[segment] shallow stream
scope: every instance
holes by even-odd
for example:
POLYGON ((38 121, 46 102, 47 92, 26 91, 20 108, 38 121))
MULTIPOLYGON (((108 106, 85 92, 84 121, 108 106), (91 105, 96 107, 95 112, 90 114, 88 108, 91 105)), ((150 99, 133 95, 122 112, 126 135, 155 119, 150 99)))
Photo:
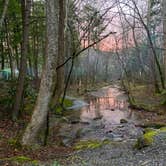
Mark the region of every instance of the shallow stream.
POLYGON ((66 113, 64 118, 66 121, 60 124, 59 136, 62 138, 64 145, 70 146, 75 140, 83 140, 94 139, 103 140, 108 139, 112 141, 124 141, 130 139, 135 139, 142 135, 142 129, 138 127, 138 123, 140 123, 140 119, 137 116, 134 111, 129 108, 126 94, 117 86, 108 86, 87 94, 85 98, 85 102, 74 98, 69 99, 73 100, 74 105, 68 109, 66 113))

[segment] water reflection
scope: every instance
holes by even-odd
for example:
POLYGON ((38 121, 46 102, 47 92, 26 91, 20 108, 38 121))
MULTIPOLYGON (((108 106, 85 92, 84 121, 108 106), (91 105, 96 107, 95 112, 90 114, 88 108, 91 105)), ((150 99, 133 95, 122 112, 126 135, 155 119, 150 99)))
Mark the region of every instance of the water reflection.
POLYGON ((81 110, 81 114, 80 118, 82 122, 89 122, 95 119, 102 118, 102 121, 106 124, 113 124, 120 123, 120 120, 123 119, 128 119, 133 118, 133 114, 131 110, 129 109, 128 108, 128 104, 125 95, 120 91, 116 88, 111 88, 107 89, 103 89, 102 94, 103 95, 99 97, 96 95, 100 95, 95 92, 95 97, 90 96, 88 99, 89 103, 89 106, 83 107, 81 110))

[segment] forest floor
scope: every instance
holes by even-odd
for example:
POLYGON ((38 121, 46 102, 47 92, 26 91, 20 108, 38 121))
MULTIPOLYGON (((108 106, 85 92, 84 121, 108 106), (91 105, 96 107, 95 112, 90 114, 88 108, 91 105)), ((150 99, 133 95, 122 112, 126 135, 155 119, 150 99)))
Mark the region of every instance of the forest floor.
MULTIPOLYGON (((160 95, 153 95, 150 90, 151 89, 144 86, 137 86, 132 89, 136 104, 140 108, 137 112, 138 116, 144 121, 138 126, 146 130, 150 128, 154 128, 155 136, 152 131, 153 143, 147 146, 146 145, 139 148, 134 148, 137 141, 137 139, 130 139, 115 141, 117 142, 104 140, 102 141, 92 140, 86 143, 88 145, 78 145, 82 147, 77 149, 73 146, 65 147, 60 144, 57 144, 59 137, 54 137, 52 133, 51 136, 50 141, 47 146, 30 148, 28 147, 22 147, 20 143, 19 143, 21 136, 30 117, 29 113, 23 116, 21 120, 17 121, 17 123, 13 123, 9 118, 10 110, 7 110, 7 107, 3 107, 3 102, 0 102, 0 109, 2 113, 6 110, 5 114, 0 116, 0 166, 13 166, 28 165, 58 166, 62 165, 81 166, 166 166, 166 133, 164 128, 163 132, 158 132, 160 128, 166 126, 166 107, 161 104, 162 96, 160 95)), ((57 126, 50 132, 54 133, 58 132, 59 128, 57 126)), ((5 93, 4 88, 0 88, 3 90, 3 96, 5 93)), ((10 102, 6 101, 8 105, 10 102)), ((28 109, 32 108, 31 105, 28 109)))

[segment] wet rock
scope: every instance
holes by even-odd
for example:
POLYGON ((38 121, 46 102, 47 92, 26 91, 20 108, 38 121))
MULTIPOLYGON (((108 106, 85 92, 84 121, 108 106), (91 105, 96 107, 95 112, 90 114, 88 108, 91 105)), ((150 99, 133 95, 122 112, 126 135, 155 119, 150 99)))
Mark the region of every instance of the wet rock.
POLYGON ((106 126, 100 121, 94 121, 92 122, 90 127, 93 129, 102 129, 106 126))
POLYGON ((78 129, 76 134, 77 138, 79 138, 83 137, 88 133, 92 131, 90 128, 81 128, 79 129, 78 129))
POLYGON ((92 119, 94 120, 98 120, 102 119, 102 116, 98 116, 94 118, 92 119))
POLYGON ((108 133, 112 133, 113 131, 112 130, 108 130, 107 132, 106 130, 106 135, 108 133))
POLYGON ((73 139, 69 138, 66 138, 62 139, 62 145, 68 147, 70 147, 73 143, 73 139))
POLYGON ((116 138, 117 137, 113 138, 113 141, 118 142, 120 142, 124 140, 122 137, 118 137, 116 138))
POLYGON ((110 140, 117 142, 125 140, 124 139, 123 135, 122 134, 118 134, 111 132, 113 133, 108 133, 106 134, 107 138, 112 139, 110 140))
POLYGON ((135 125, 134 124, 130 124, 125 126, 125 131, 126 129, 125 135, 130 138, 136 138, 140 137, 143 133, 143 129, 141 128, 135 127, 135 125))
POLYGON ((71 122, 69 123, 73 124, 77 124, 81 121, 77 119, 74 119, 69 121, 71 122))
POLYGON ((89 125, 91 123, 88 121, 80 121, 81 124, 89 125))
POLYGON ((125 119, 120 119, 120 123, 127 123, 129 122, 125 119))
POLYGON ((69 118, 69 122, 72 124, 78 124, 80 122, 80 118, 78 117, 73 116, 69 118))
POLYGON ((107 137, 113 139, 114 138, 114 134, 110 133, 107 133, 107 137))

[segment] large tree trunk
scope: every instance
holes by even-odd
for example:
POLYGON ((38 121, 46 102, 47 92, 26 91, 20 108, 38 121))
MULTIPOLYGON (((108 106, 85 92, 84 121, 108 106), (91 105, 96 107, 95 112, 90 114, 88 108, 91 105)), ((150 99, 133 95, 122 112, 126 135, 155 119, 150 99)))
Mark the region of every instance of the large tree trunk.
MULTIPOLYGON (((59 24, 58 41, 58 53, 57 66, 59 66, 64 63, 65 53, 65 27, 66 7, 66 0, 59 0, 59 24)), ((64 88, 64 67, 62 67, 57 70, 57 77, 54 91, 52 105, 52 109, 55 108, 56 104, 59 102, 58 100, 61 96, 63 92, 64 88)))
POLYGON ((53 90, 53 86, 56 79, 55 77, 56 75, 56 61, 58 53, 58 37, 57 39, 58 33, 58 23, 59 7, 58 0, 47 0, 46 3, 46 7, 47 17, 46 15, 47 23, 47 31, 46 52, 46 56, 44 68, 42 77, 38 96, 37 100, 31 120, 27 127, 22 139, 22 144, 25 145, 31 145, 37 143, 38 134, 39 134, 42 129, 42 128, 46 121, 49 107, 49 104, 52 96, 53 90))
POLYGON ((24 83, 25 82, 26 70, 27 62, 26 64, 27 59, 28 49, 29 31, 30 14, 31 4, 31 0, 22 0, 21 3, 22 10, 23 26, 23 36, 21 48, 21 57, 19 73, 18 83, 16 91, 15 101, 14 105, 12 118, 14 121, 17 120, 19 113, 20 108, 23 97, 24 83))
POLYGON ((163 46, 164 50, 164 65, 165 73, 164 71, 165 77, 165 83, 166 81, 166 0, 163 0, 162 4, 162 8, 163 22, 163 44, 164 48, 163 46))

